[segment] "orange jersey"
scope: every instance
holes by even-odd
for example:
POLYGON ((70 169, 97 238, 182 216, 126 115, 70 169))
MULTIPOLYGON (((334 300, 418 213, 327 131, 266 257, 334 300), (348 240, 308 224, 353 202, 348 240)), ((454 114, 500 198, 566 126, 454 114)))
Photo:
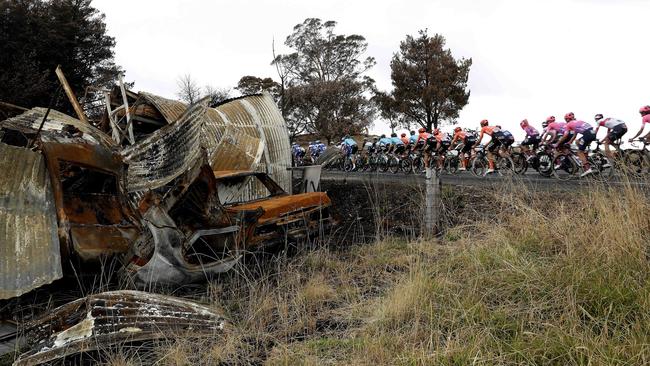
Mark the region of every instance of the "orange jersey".
POLYGON ((429 133, 425 132, 421 133, 420 132, 416 141, 416 144, 422 141, 426 142, 431 135, 429 133))
POLYGON ((457 141, 464 141, 465 137, 466 137, 466 133, 464 131, 460 131, 455 133, 452 140, 452 144, 456 142, 457 141))
POLYGON ((488 136, 492 136, 493 132, 493 131, 495 128, 495 126, 486 126, 481 128, 481 132, 482 134, 484 133, 490 135, 488 136))
POLYGON ((407 137, 401 137, 401 141, 406 145, 410 144, 409 143, 409 138, 407 137))

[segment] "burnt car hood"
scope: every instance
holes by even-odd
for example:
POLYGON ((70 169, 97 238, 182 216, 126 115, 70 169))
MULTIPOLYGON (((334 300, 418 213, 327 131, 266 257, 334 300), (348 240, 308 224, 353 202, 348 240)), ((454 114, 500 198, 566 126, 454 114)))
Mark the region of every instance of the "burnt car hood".
POLYGON ((303 209, 307 209, 319 206, 329 206, 331 203, 330 199, 325 192, 313 192, 294 195, 290 195, 275 197, 237 205, 227 206, 226 208, 229 212, 234 213, 242 211, 256 210, 260 208, 264 211, 259 220, 260 223, 278 218, 287 213, 303 209))

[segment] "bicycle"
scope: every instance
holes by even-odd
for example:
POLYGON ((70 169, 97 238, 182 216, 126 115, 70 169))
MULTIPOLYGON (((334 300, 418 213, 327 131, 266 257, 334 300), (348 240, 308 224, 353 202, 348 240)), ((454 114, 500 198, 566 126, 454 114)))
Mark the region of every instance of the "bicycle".
MULTIPOLYGON (((489 161, 487 157, 487 153, 484 146, 480 145, 476 150, 475 156, 472 158, 471 165, 471 170, 474 175, 484 177, 487 175, 487 171, 489 167, 489 161)), ((503 156, 497 152, 494 157, 494 171, 499 173, 501 175, 509 175, 514 173, 514 164, 512 160, 509 156, 503 156)))

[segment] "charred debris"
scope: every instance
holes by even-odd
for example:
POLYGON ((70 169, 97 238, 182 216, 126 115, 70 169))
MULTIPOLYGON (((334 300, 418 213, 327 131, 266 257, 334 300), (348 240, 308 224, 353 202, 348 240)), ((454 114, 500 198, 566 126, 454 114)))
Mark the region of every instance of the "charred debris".
MULTIPOLYGON (((135 285, 148 288, 158 284, 175 286, 202 280, 232 268, 244 254, 266 246, 314 237, 335 223, 330 214, 331 201, 326 193, 313 191, 293 194, 289 137, 285 122, 271 97, 267 94, 246 96, 229 100, 211 109, 206 98, 192 105, 143 92, 137 93, 125 89, 122 83, 111 90, 104 91, 103 112, 98 120, 89 121, 60 70, 56 69, 62 86, 77 113, 74 117, 43 107, 28 109, 0 102, 0 204, 0 300, 17 297, 61 278, 70 270, 70 263, 96 263, 108 257, 120 259, 121 270, 135 285)), ((177 303, 183 300, 148 293, 130 292, 111 292, 75 301, 29 324, 27 334, 36 334, 37 342, 27 341, 33 348, 19 359, 19 364, 32 364, 32 360, 43 362, 66 354, 54 346, 71 343, 83 350, 89 337, 116 339, 111 332, 154 338, 159 329, 146 333, 147 322, 136 322, 124 328, 100 328, 122 320, 117 311, 95 312, 96 304, 120 303, 124 311, 154 303, 174 313, 164 302, 177 303), (72 319, 56 323, 46 319, 72 319)), ((207 321, 195 326, 187 319, 188 329, 220 327, 217 315, 200 310, 207 321)))

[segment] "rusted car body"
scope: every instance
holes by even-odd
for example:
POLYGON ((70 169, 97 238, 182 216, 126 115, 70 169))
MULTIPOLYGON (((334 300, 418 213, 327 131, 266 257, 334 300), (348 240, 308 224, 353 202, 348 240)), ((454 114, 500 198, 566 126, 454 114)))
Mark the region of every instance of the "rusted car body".
POLYGON ((265 173, 246 171, 225 171, 223 172, 215 172, 220 201, 225 207, 227 212, 234 217, 241 216, 257 217, 244 225, 245 241, 248 246, 269 245, 286 242, 293 242, 310 237, 319 236, 319 230, 326 230, 336 223, 330 213, 331 201, 325 192, 314 192, 291 195, 286 192, 265 173), (266 197, 243 202, 233 198, 232 190, 240 186, 259 182, 266 190, 266 197))
POLYGON ((148 124, 135 129, 131 144, 115 138, 109 127, 116 121, 104 125, 104 130, 58 112, 35 108, 0 123, 0 151, 7 152, 0 164, 6 170, 14 164, 22 171, 0 180, 0 253, 2 257, 0 299, 14 297, 60 278, 67 263, 93 263, 107 257, 119 256, 136 284, 178 284, 201 280, 232 268, 244 252, 269 244, 305 238, 334 223, 329 214, 330 200, 324 192, 291 195, 290 162, 287 130, 276 106, 267 94, 235 99, 215 108, 208 108, 206 99, 190 106, 144 93, 128 95, 136 100, 128 110, 134 121, 148 124))

